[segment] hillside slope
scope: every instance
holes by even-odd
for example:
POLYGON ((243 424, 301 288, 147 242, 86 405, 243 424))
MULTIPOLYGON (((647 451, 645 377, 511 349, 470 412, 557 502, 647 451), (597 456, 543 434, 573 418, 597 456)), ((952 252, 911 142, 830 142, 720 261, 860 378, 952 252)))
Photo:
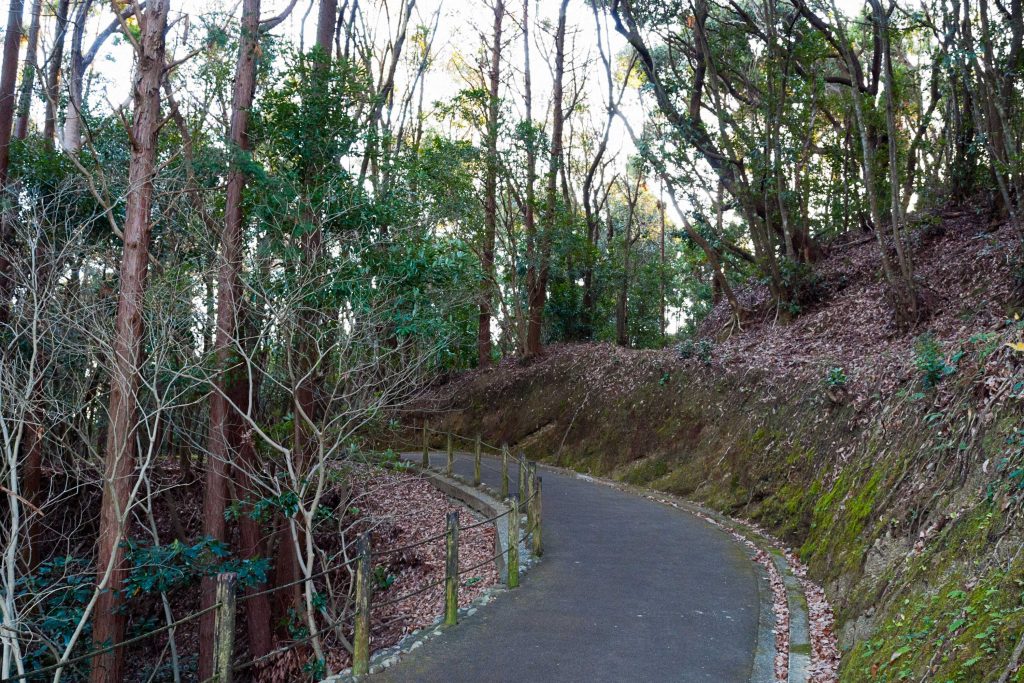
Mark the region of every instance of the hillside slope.
MULTIPOLYGON (((950 212, 914 232, 916 268, 932 315, 915 330, 902 334, 889 322, 873 239, 833 247, 818 268, 817 300, 786 325, 770 310, 723 340, 729 312, 718 309, 702 326, 703 339, 664 351, 634 351, 601 344, 555 346, 531 364, 505 363, 498 369, 465 373, 434 389, 422 416, 461 433, 481 432, 490 442, 509 442, 533 457, 691 497, 736 516, 752 518, 793 545, 828 592, 836 613, 844 655, 842 678, 851 681, 1024 681, 1024 668, 1018 669, 1024 644, 1024 573, 1022 507, 1024 488, 1024 354, 1011 345, 1024 342, 1024 327, 1015 311, 1014 241, 1007 225, 993 229, 963 212, 950 212)), ((755 285, 742 293, 752 310, 768 295, 755 285)))

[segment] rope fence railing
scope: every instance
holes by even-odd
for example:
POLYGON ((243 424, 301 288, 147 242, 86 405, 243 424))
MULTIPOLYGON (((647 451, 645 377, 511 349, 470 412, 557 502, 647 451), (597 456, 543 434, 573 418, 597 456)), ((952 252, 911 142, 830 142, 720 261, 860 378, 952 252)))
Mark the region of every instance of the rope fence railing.
POLYGON ((359 676, 369 673, 370 649, 369 645, 371 608, 378 609, 408 600, 440 586, 444 587, 443 623, 449 626, 457 624, 460 578, 506 556, 505 584, 509 588, 519 587, 520 547, 529 537, 529 549, 534 556, 541 556, 541 516, 542 478, 537 475, 536 463, 530 462, 521 454, 513 459, 507 446, 499 447, 484 443, 480 437, 468 438, 423 426, 423 468, 429 468, 429 441, 431 432, 445 437, 447 459, 444 473, 453 476, 455 444, 458 440, 473 443, 474 465, 474 486, 481 486, 481 452, 485 447, 501 454, 501 498, 507 501, 507 508, 484 519, 460 526, 458 509, 447 514, 444 531, 405 546, 376 551, 371 548, 369 531, 361 534, 355 544, 355 555, 342 562, 282 585, 239 595, 236 573, 226 572, 216 575, 216 604, 140 635, 60 661, 55 664, 0 679, 0 683, 20 683, 75 666, 102 654, 133 645, 165 632, 170 632, 211 612, 215 613, 213 675, 201 683, 230 683, 234 674, 240 673, 333 631, 347 620, 352 618, 352 674, 359 676), (238 605, 254 598, 308 582, 355 564, 355 606, 352 614, 346 614, 309 634, 246 662, 236 664, 233 659, 236 614, 238 605), (443 578, 383 601, 373 602, 372 560, 404 552, 443 540, 445 545, 445 573, 443 578), (505 518, 507 522, 504 545, 498 533, 498 553, 469 567, 459 569, 459 544, 461 532, 496 523, 505 518), (509 493, 510 468, 514 460, 519 470, 517 493, 509 493), (521 524, 524 510, 527 518, 526 525, 521 524))
MULTIPOLYGON (((505 509, 483 519, 460 526, 458 509, 447 514, 444 531, 404 546, 381 550, 372 549, 369 532, 361 534, 356 542, 356 553, 343 563, 292 583, 303 583, 341 567, 355 565, 354 605, 352 611, 308 634, 252 660, 216 669, 227 673, 227 677, 213 677, 202 683, 229 683, 231 674, 240 673, 333 631, 351 618, 352 642, 345 645, 352 650, 352 675, 361 676, 369 673, 371 617, 372 611, 404 602, 440 587, 444 588, 442 624, 453 626, 458 620, 460 578, 506 556, 505 584, 509 589, 519 587, 520 561, 520 545, 525 545, 535 557, 542 554, 541 525, 542 479, 537 473, 536 463, 530 462, 521 454, 513 458, 507 446, 498 447, 486 443, 479 437, 469 438, 424 427, 421 445, 423 456, 420 465, 428 470, 432 434, 444 437, 446 456, 444 473, 451 477, 454 472, 455 444, 461 442, 473 444, 474 466, 473 486, 481 486, 481 455, 485 447, 501 455, 501 498, 507 501, 505 509), (423 586, 383 600, 374 601, 373 560, 401 553, 443 540, 445 548, 445 576, 423 586), (493 555, 468 567, 459 569, 459 546, 461 532, 496 523, 507 518, 505 539, 498 533, 498 551, 493 555), (518 491, 510 492, 511 468, 518 467, 518 491)), ((223 601, 233 609, 238 602, 285 587, 280 586, 235 598, 233 594, 223 596, 223 601)), ((225 638, 224 644, 218 641, 218 651, 229 661, 233 642, 225 638)))
POLYGON ((172 631, 183 625, 211 612, 216 612, 219 618, 222 610, 226 605, 218 600, 215 604, 181 618, 163 626, 114 644, 108 645, 76 656, 61 660, 54 664, 6 677, 0 679, 0 683, 11 683, 22 682, 69 668, 87 661, 99 655, 105 654, 146 640, 162 633, 172 631))

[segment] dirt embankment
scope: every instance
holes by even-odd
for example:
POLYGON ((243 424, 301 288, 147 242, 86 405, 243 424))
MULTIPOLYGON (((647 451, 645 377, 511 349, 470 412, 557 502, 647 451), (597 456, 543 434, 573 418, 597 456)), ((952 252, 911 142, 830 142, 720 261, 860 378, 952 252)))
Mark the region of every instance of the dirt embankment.
MULTIPOLYGON (((851 681, 1023 681, 1024 583, 1022 504, 1024 493, 1024 347, 1024 327, 1013 308, 1015 243, 1007 227, 992 231, 957 213, 917 232, 915 259, 931 314, 915 331, 899 332, 890 324, 872 242, 835 247, 819 269, 818 299, 785 325, 770 311, 745 323, 743 331, 715 342, 727 316, 719 310, 704 326, 705 341, 679 350, 632 351, 601 344, 552 347, 544 357, 525 365, 508 362, 497 369, 464 374, 437 388, 428 407, 433 423, 463 434, 479 431, 490 442, 507 442, 537 458, 691 497, 731 514, 752 519, 793 545, 815 579, 824 584, 835 609, 844 658, 841 677, 851 681)), ((765 294, 753 288, 744 293, 751 308, 760 308, 765 294)))

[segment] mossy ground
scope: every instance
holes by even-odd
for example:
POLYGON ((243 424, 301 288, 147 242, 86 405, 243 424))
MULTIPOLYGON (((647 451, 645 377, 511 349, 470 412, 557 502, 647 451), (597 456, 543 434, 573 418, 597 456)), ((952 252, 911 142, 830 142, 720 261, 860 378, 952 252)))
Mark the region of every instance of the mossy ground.
POLYGON ((781 388, 769 377, 752 372, 739 376, 695 364, 666 367, 662 357, 627 367, 609 364, 604 391, 584 367, 541 363, 505 383, 498 377, 481 378, 453 401, 445 427, 466 435, 481 430, 488 441, 519 444, 531 457, 696 499, 727 513, 753 519, 793 545, 832 600, 845 653, 841 674, 848 681, 991 681, 999 678, 1023 629, 1024 559, 1009 550, 1020 545, 1020 481, 1010 476, 1024 449, 1019 401, 984 408, 976 404, 977 386, 985 381, 981 353, 991 353, 989 345, 962 358, 960 374, 947 380, 946 400, 911 383, 890 397, 875 397, 869 406, 836 405, 826 397, 824 387, 805 383, 781 388), (1008 449, 1017 433, 1021 445, 1008 449))

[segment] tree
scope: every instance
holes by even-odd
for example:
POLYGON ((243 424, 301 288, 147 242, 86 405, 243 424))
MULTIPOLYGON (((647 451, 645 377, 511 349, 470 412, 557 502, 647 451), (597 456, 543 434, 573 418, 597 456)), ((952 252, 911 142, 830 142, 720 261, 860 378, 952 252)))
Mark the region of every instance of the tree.
POLYGON ((495 268, 494 257, 497 223, 497 193, 500 73, 502 40, 502 23, 505 12, 504 0, 495 0, 493 8, 494 20, 492 37, 486 127, 486 166, 484 188, 485 226, 481 251, 481 268, 482 274, 478 331, 478 366, 485 367, 491 364, 491 323, 495 281, 495 268))
MULTIPOLYGON (((248 384, 237 366, 239 358, 232 352, 238 341, 239 322, 242 316, 241 281, 244 224, 243 195, 246 183, 246 168, 251 147, 249 136, 249 115, 255 94, 260 32, 260 0, 244 0, 241 15, 238 58, 235 71, 228 142, 231 158, 228 174, 218 271, 216 338, 214 348, 218 369, 220 390, 210 394, 210 420, 203 516, 203 536, 219 541, 226 541, 225 511, 228 498, 228 480, 241 449, 237 419, 233 419, 228 396, 238 405, 248 405, 248 384)), ((254 655, 262 656, 272 649, 269 602, 264 595, 254 597, 247 613, 250 647, 254 655)), ((203 680, 212 674, 215 616, 210 613, 201 623, 199 676, 203 680)), ((245 517, 242 521, 244 541, 251 556, 258 547, 251 518, 245 517)), ((204 580, 202 607, 207 608, 216 603, 216 586, 213 577, 204 580)))
POLYGON ((46 76, 45 89, 45 112, 43 136, 47 144, 51 144, 56 134, 60 76, 63 68, 63 58, 69 20, 70 0, 58 0, 55 15, 56 23, 54 40, 48 60, 49 66, 46 76))
POLYGON ((6 187, 10 158, 10 145, 15 105, 15 91, 20 43, 22 31, 23 0, 11 0, 9 8, 3 51, 3 62, 0 68, 0 188, 6 187))
POLYGON ((552 100, 552 121, 543 222, 540 232, 531 241, 531 234, 527 233, 528 246, 533 243, 532 255, 528 253, 528 327, 526 349, 526 355, 538 355, 542 349, 542 330, 548 279, 550 273, 552 244, 558 225, 558 204, 557 183, 562 157, 562 140, 565 117, 564 104, 564 83, 566 16, 568 0, 562 0, 559 6, 558 20, 555 37, 554 76, 552 100))
MULTIPOLYGON (((143 351, 143 303, 150 256, 149 250, 157 141, 160 124, 160 95, 165 66, 165 35, 170 0, 151 0, 144 14, 140 16, 141 36, 134 44, 136 55, 136 72, 133 83, 134 114, 131 129, 131 151, 125 212, 114 345, 114 360, 111 384, 97 563, 97 581, 102 591, 96 598, 93 642, 98 648, 122 642, 124 636, 126 616, 121 609, 121 591, 127 573, 121 544, 125 537, 134 478, 138 383, 143 351)), ((123 648, 93 656, 90 679, 95 683, 123 679, 123 648)))
POLYGON ((24 139, 28 131, 28 121, 30 113, 32 90, 37 68, 37 48, 40 25, 40 18, 42 6, 42 0, 34 0, 31 13, 30 29, 28 35, 27 49, 23 71, 14 132, 14 136, 19 139, 24 139))

